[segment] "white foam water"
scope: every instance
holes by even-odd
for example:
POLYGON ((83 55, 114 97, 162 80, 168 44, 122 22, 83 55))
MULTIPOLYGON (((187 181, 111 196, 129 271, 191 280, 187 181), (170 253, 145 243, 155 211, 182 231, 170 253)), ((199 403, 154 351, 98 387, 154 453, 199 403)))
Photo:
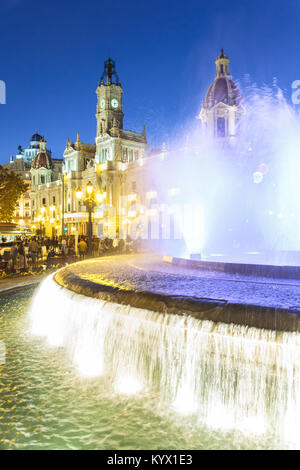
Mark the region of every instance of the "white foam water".
POLYGON ((36 335, 44 336, 52 347, 65 347, 82 376, 108 376, 118 393, 133 394, 148 390, 157 394, 161 403, 185 415, 193 415, 195 420, 214 429, 235 430, 258 435, 271 434, 294 448, 300 447, 300 334, 265 330, 236 325, 197 320, 186 315, 161 314, 149 310, 111 303, 77 294, 60 287, 50 275, 41 284, 33 300, 30 311, 31 332, 36 335))

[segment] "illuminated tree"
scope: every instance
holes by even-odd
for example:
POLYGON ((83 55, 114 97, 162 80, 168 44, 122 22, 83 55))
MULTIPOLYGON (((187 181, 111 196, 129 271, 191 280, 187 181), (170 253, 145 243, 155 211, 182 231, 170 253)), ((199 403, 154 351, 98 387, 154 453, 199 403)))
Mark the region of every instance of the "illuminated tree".
POLYGON ((5 222, 10 222, 13 218, 14 213, 16 204, 20 196, 27 190, 28 186, 24 182, 21 177, 12 171, 9 170, 0 165, 0 221, 5 222))

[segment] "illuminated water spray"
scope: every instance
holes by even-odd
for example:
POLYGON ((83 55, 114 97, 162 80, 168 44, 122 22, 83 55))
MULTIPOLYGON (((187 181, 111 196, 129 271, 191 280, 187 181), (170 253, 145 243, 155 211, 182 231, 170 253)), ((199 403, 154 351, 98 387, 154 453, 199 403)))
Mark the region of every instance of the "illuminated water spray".
MULTIPOLYGON (((200 121, 195 119, 187 124, 185 134, 172 143, 167 158, 167 172, 152 170, 159 188, 177 188, 181 195, 176 199, 178 210, 184 212, 184 207, 202 207, 202 213, 178 217, 178 228, 186 242, 188 254, 192 254, 196 243, 204 257, 217 252, 227 256, 227 260, 239 260, 243 254, 262 253, 262 263, 275 264, 300 264, 300 258, 296 260, 293 252, 300 251, 300 160, 299 156, 300 140, 300 116, 275 82, 270 86, 259 87, 251 84, 247 77, 239 87, 231 78, 228 58, 223 51, 216 61, 216 76, 203 101, 199 115, 200 121)), ((175 199, 172 195, 167 202, 172 205, 175 199)))

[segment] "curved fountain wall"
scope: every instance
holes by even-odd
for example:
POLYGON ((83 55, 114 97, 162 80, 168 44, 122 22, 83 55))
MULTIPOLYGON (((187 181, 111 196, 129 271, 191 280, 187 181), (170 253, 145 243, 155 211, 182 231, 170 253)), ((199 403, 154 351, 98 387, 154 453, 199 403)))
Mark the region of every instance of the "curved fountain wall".
POLYGON ((192 414, 199 422, 211 427, 259 434, 270 433, 278 435, 278 439, 295 443, 300 422, 300 372, 299 368, 300 334, 261 329, 245 326, 195 318, 191 315, 157 312, 141 306, 136 307, 123 303, 112 302, 113 292, 101 290, 103 298, 95 298, 82 295, 59 285, 55 280, 62 280, 63 269, 54 276, 50 276, 43 281, 35 297, 30 312, 32 333, 45 337, 51 346, 64 346, 80 373, 85 376, 109 376, 117 391, 130 394, 150 391, 157 394, 158 400, 164 405, 184 414, 192 414))
POLYGON ((147 291, 146 290, 140 291, 132 290, 128 288, 122 289, 114 285, 110 285, 94 282, 90 279, 86 279, 79 275, 70 266, 60 269, 54 276, 55 281, 60 285, 74 292, 90 297, 123 305, 128 305, 132 307, 150 310, 156 312, 166 314, 188 315, 199 320, 208 320, 216 322, 222 322, 228 324, 232 323, 249 327, 279 331, 300 332, 300 308, 296 306, 288 308, 278 308, 267 306, 261 306, 242 303, 235 303, 226 301, 226 300, 201 298, 181 295, 164 295, 147 291))

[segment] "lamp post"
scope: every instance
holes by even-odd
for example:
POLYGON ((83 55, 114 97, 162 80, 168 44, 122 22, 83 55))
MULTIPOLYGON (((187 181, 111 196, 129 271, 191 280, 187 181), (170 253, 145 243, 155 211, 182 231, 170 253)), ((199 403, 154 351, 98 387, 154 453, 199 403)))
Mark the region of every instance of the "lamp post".
POLYGON ((65 208, 65 176, 63 172, 61 174, 62 189, 61 200, 61 233, 62 239, 64 236, 64 230, 65 226, 64 222, 65 208))
POLYGON ((50 212, 51 218, 50 216, 51 232, 52 240, 54 239, 55 233, 54 222, 55 224, 55 209, 56 207, 53 203, 50 207, 50 212))
MULTIPOLYGON (((86 192, 85 199, 83 202, 84 204, 87 208, 88 212, 88 255, 91 256, 92 254, 92 237, 93 233, 92 218, 92 214, 93 210, 96 205, 95 198, 95 193, 93 185, 90 181, 86 186, 86 192)), ((82 200, 83 193, 81 189, 76 190, 76 196, 78 200, 82 200)))

